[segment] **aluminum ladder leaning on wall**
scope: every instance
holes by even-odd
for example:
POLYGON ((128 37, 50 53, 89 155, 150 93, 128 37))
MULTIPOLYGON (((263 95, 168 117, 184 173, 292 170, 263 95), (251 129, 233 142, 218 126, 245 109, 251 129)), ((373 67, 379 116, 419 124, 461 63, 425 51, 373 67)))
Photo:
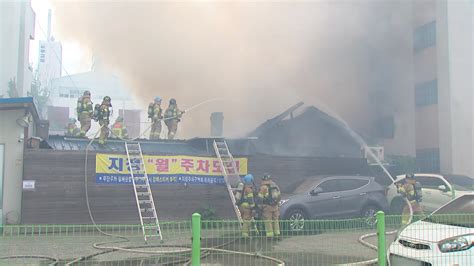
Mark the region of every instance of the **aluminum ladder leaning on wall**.
POLYGON ((234 209, 236 215, 239 221, 241 227, 243 222, 242 219, 241 214, 236 203, 235 196, 232 189, 231 182, 235 184, 239 182, 240 178, 236 163, 232 155, 229 150, 228 146, 225 140, 214 140, 213 145, 216 155, 219 160, 223 174, 224 179, 226 187, 234 209))
POLYGON ((158 218, 148 177, 145 166, 141 147, 139 142, 131 141, 126 141, 125 146, 129 168, 133 186, 140 219, 144 239, 146 244, 149 238, 158 237, 162 242, 163 238, 158 218))

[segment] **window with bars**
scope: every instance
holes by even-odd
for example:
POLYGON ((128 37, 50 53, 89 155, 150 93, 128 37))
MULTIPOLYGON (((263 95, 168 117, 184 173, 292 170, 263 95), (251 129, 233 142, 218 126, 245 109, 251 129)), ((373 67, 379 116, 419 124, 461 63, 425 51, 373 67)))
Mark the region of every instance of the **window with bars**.
POLYGON ((417 53, 427 48, 435 45, 436 43, 436 21, 433 21, 416 28, 414 32, 413 38, 414 44, 414 52, 417 53))

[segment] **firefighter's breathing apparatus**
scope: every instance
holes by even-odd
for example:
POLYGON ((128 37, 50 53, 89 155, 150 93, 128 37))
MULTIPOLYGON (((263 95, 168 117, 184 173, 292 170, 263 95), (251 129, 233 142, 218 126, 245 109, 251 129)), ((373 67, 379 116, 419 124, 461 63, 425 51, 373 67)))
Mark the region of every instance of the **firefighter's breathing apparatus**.
MULTIPOLYGON (((162 244, 158 245, 134 246, 130 247, 108 246, 104 244, 113 244, 129 242, 129 238, 120 235, 112 234, 105 232, 99 228, 94 219, 92 213, 89 200, 88 188, 87 183, 88 185, 88 152, 90 147, 101 130, 103 125, 94 135, 86 147, 85 152, 84 179, 86 202, 89 216, 95 228, 104 235, 119 238, 119 241, 109 242, 94 243, 93 247, 102 251, 98 253, 78 258, 66 264, 67 265, 71 265, 102 254, 117 251, 123 251, 132 253, 153 254, 159 255, 187 253, 191 252, 191 247, 184 245, 166 245, 162 244), (155 248, 171 247, 180 249, 172 251, 160 251, 140 250, 137 248, 146 248, 150 248, 157 247, 155 248)), ((258 257, 262 259, 269 260, 284 266, 284 262, 276 258, 265 256, 259 253, 243 252, 221 249, 223 247, 235 241, 236 240, 210 248, 200 248, 203 251, 208 253, 200 256, 207 256, 211 252, 220 252, 248 256, 258 257)), ((195 105, 185 110, 187 112, 209 102, 221 99, 223 98, 213 98, 195 105)), ((133 140, 137 140, 142 136, 150 129, 151 124, 145 131, 133 140)), ((191 259, 185 259, 179 262, 189 264, 191 259)), ((166 119, 160 119, 162 120, 173 119, 176 117, 171 117, 166 119)))

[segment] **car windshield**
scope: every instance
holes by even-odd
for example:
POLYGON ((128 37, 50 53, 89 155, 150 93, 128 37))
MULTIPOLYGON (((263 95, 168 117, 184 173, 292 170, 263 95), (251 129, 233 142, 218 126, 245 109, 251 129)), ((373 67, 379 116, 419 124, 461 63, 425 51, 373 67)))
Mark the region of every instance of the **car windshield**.
POLYGON ((450 202, 442 207, 426 218, 425 217, 424 221, 435 223, 451 225, 474 228, 474 194, 468 194, 470 195, 465 195, 450 202))

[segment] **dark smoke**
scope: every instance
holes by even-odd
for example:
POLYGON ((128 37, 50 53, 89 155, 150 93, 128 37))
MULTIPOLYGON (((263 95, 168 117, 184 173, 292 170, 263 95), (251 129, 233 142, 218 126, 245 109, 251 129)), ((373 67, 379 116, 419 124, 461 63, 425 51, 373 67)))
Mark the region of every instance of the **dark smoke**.
POLYGON ((405 51, 410 43, 406 30, 411 21, 408 1, 391 1, 381 4, 375 1, 261 2, 111 2, 72 2, 60 1, 55 4, 59 30, 63 38, 73 38, 102 58, 105 64, 120 71, 127 84, 142 101, 144 110, 155 94, 167 98, 176 97, 179 105, 184 108, 213 97, 226 97, 224 101, 210 103, 187 114, 181 126, 181 137, 209 135, 209 116, 212 111, 223 111, 225 118, 225 135, 241 136, 254 129, 257 125, 301 100, 308 104, 325 103, 358 129, 367 131, 374 119, 373 112, 392 112, 394 107, 389 94, 372 92, 398 86, 397 81, 405 75, 404 68, 407 59, 401 51, 405 51), (374 104, 374 94, 379 96, 384 104, 374 104))

